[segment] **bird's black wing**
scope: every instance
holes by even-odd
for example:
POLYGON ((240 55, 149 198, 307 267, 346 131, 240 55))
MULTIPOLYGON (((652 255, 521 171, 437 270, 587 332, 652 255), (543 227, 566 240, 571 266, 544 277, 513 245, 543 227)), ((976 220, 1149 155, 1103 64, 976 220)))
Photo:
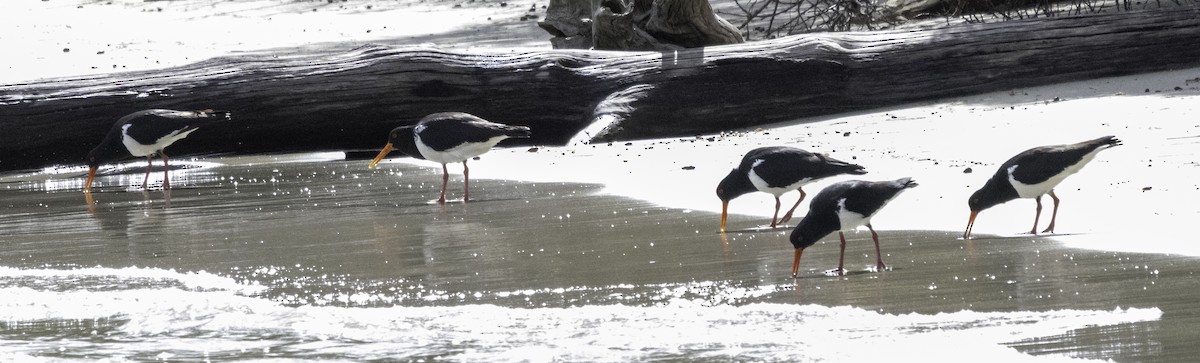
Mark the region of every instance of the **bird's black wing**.
POLYGON ((758 154, 755 158, 748 160, 752 165, 757 160, 763 160, 758 166, 753 168, 755 173, 772 187, 783 187, 807 178, 819 179, 841 174, 861 174, 865 172, 861 166, 844 162, 821 155, 794 148, 777 148, 758 154))
POLYGON ((1036 147, 1028 150, 1017 155, 1002 165, 1000 172, 1005 172, 1013 165, 1019 165, 1013 172, 1013 178, 1025 184, 1037 184, 1063 172, 1066 168, 1079 162, 1088 154, 1101 147, 1119 144, 1112 136, 1074 144, 1036 147))
POLYGON ((823 189, 813 197, 809 207, 810 211, 817 211, 826 212, 836 217, 836 211, 839 201, 861 188, 867 182, 856 180, 843 181, 832 184, 823 189))
POLYGON ((877 212, 889 201, 894 198, 904 189, 917 185, 908 178, 887 181, 869 182, 850 182, 855 183, 852 187, 847 189, 842 195, 846 198, 845 207, 848 210, 868 217, 873 215, 877 212))
POLYGON ((163 137, 168 135, 186 132, 211 123, 228 119, 228 113, 217 113, 167 110, 145 110, 128 115, 118 121, 118 125, 125 124, 129 125, 125 132, 136 141, 145 145, 153 144, 163 137))
POLYGON ((516 137, 529 137, 530 133, 529 128, 524 126, 514 126, 491 122, 470 114, 458 112, 430 114, 420 122, 421 127, 420 136, 423 143, 436 150, 447 150, 464 143, 471 143, 484 142, 499 136, 516 137))

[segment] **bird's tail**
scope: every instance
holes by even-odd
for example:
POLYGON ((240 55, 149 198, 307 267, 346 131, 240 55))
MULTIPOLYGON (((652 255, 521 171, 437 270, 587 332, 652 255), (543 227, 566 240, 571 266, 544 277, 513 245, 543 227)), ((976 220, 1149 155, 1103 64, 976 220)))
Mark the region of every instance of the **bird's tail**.
POLYGON ((1100 147, 1109 148, 1117 146, 1123 145, 1122 141, 1118 139, 1114 136, 1106 136, 1094 140, 1090 142, 1095 147, 1100 147))
POLYGON ((848 163, 833 159, 829 159, 831 165, 835 165, 839 172, 844 174, 859 175, 863 175, 868 173, 866 169, 862 166, 857 164, 848 163))
POLYGON ((531 129, 525 126, 516 126, 506 125, 505 131, 505 135, 511 138, 528 138, 532 136, 531 129))
POLYGON ((895 182, 903 188, 913 188, 920 185, 910 177, 906 177, 895 180, 895 182))
POLYGON ((199 117, 211 119, 213 121, 223 121, 232 120, 232 112, 228 111, 215 110, 211 109, 206 109, 204 110, 196 111, 199 117))
POLYGON ((862 175, 867 174, 867 170, 862 166, 857 164, 849 163, 823 155, 817 155, 825 160, 825 164, 833 167, 833 170, 840 174, 862 175))
POLYGON ((845 167, 847 170, 846 174, 859 175, 863 175, 868 173, 866 169, 862 166, 857 164, 853 164, 847 163, 845 167))

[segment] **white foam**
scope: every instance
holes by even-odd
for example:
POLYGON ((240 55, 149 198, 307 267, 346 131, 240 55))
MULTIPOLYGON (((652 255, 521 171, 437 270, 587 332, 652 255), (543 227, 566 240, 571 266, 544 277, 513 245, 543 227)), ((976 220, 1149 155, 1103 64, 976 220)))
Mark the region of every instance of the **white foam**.
MULTIPOLYGON (((956 361, 985 357, 999 361, 1054 361, 1062 356, 1028 356, 1004 345, 1009 342, 1068 333, 1075 329, 1161 319, 1162 312, 1155 308, 994 312, 963 311, 934 314, 887 314, 854 307, 760 303, 739 305, 678 296, 681 285, 645 286, 671 298, 664 303, 642 306, 618 304, 552 308, 516 308, 485 304, 446 306, 361 308, 332 306, 288 306, 241 293, 245 286, 221 277, 151 269, 20 270, 0 268, 0 278, 61 278, 71 276, 123 276, 127 278, 176 279, 186 287, 138 288, 97 291, 85 288, 0 287, 0 318, 12 329, 35 325, 39 334, 66 336, 60 340, 20 339, 10 335, 0 340, 0 356, 20 356, 65 346, 72 354, 141 357, 169 356, 178 359, 244 356, 268 352, 291 358, 330 359, 417 359, 433 355, 456 361, 511 361, 537 359, 568 361, 636 361, 656 359, 714 359, 808 361, 864 361, 870 359, 956 361), (79 332, 80 328, 104 337, 97 340, 79 332)), ((774 287, 744 289, 739 295, 762 296, 777 291, 774 287)), ((520 291, 508 294, 539 294, 543 290, 520 291)), ((715 287, 722 283, 706 282, 699 287, 715 287)))
POLYGON ((234 292, 240 294, 253 294, 261 291, 264 287, 250 283, 240 283, 231 278, 221 276, 205 272, 181 272, 163 269, 134 267, 118 268, 91 267, 87 268, 63 269, 22 269, 0 266, 0 279, 12 280, 31 279, 49 280, 55 279, 111 278, 125 281, 134 280, 148 280, 173 281, 186 288, 204 290, 222 290, 234 292))

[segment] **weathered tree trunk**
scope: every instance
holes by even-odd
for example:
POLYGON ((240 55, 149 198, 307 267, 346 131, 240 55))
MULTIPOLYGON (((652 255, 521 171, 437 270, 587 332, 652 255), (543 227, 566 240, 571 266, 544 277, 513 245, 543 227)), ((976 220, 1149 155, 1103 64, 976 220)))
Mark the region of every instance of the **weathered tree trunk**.
POLYGON ((550 0, 547 9, 545 20, 539 21, 537 25, 552 35, 551 42, 554 49, 592 49, 592 16, 598 3, 591 0, 550 0))
POLYGON ((742 43, 744 39, 736 27, 716 15, 707 0, 623 0, 552 0, 547 10, 547 18, 538 24, 554 36, 551 41, 555 48, 611 50, 674 50, 707 46, 742 43), (590 30, 582 30, 590 25, 590 30))
POLYGON ((688 48, 693 48, 705 46, 743 43, 744 39, 736 27, 716 15, 707 0, 655 0, 643 28, 650 34, 664 42, 688 48))
POLYGON ((1200 66, 1200 8, 1166 11, 1140 11, 991 23, 787 37, 770 41, 662 52, 536 51, 521 53, 463 54, 420 48, 370 47, 347 53, 271 54, 221 58, 189 66, 163 70, 33 82, 0 86, 0 169, 7 170, 80 162, 119 116, 145 108, 222 109, 234 111, 234 122, 198 131, 172 148, 172 156, 200 153, 249 153, 332 150, 369 150, 384 144, 389 128, 413 122, 430 112, 466 111, 494 121, 532 126, 536 144, 562 144, 598 121, 612 122, 596 139, 625 139, 694 135, 923 100, 1091 78, 1200 66))

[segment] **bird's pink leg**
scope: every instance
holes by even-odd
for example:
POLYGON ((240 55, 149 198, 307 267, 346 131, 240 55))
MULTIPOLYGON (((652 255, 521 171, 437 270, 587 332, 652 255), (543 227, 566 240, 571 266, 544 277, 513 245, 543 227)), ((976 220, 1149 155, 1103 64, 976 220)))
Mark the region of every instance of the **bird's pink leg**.
POLYGON ((872 226, 869 223, 865 225, 869 228, 874 242, 877 255, 877 270, 882 271, 887 268, 883 261, 878 237, 872 226))
POLYGON ((464 203, 469 200, 469 169, 467 165, 467 160, 463 160, 464 184, 464 203))
POLYGON ((168 156, 164 152, 160 151, 159 153, 162 158, 164 166, 164 171, 163 190, 170 190, 169 177, 169 171, 168 156))
POLYGON ((447 168, 446 164, 442 164, 443 168, 443 184, 441 188, 441 191, 439 199, 437 201, 438 204, 445 204, 445 195, 449 177, 447 168))
POLYGON ((150 174, 150 172, 152 168, 152 158, 151 156, 147 156, 147 161, 148 163, 147 170, 144 177, 143 186, 142 184, 143 190, 147 190, 148 188, 148 178, 150 174))
POLYGON ((779 223, 786 223, 792 218, 793 214, 796 209, 806 197, 806 193, 801 189, 797 189, 801 194, 800 198, 797 201, 785 214, 779 223))
POLYGON ((780 200, 778 196, 776 196, 775 199, 775 209, 770 227, 774 229, 777 225, 778 215, 779 209, 780 211, 781 204, 780 200))
POLYGON ((1039 196, 1035 199, 1037 203, 1035 217, 1035 221, 1033 226, 1029 234, 1037 235, 1037 225, 1039 221, 1040 215, 1042 208, 1041 200, 1041 196, 1039 196))
POLYGON ((844 251, 846 246, 846 242, 843 231, 839 231, 840 245, 839 262, 837 274, 840 276, 844 276, 844 251))
POLYGON ((1041 232, 1043 233, 1054 233, 1055 224, 1057 212, 1059 205, 1060 200, 1055 194, 1052 189, 1049 193, 1054 203, 1052 215, 1052 219, 1050 223, 1046 229, 1041 232))

